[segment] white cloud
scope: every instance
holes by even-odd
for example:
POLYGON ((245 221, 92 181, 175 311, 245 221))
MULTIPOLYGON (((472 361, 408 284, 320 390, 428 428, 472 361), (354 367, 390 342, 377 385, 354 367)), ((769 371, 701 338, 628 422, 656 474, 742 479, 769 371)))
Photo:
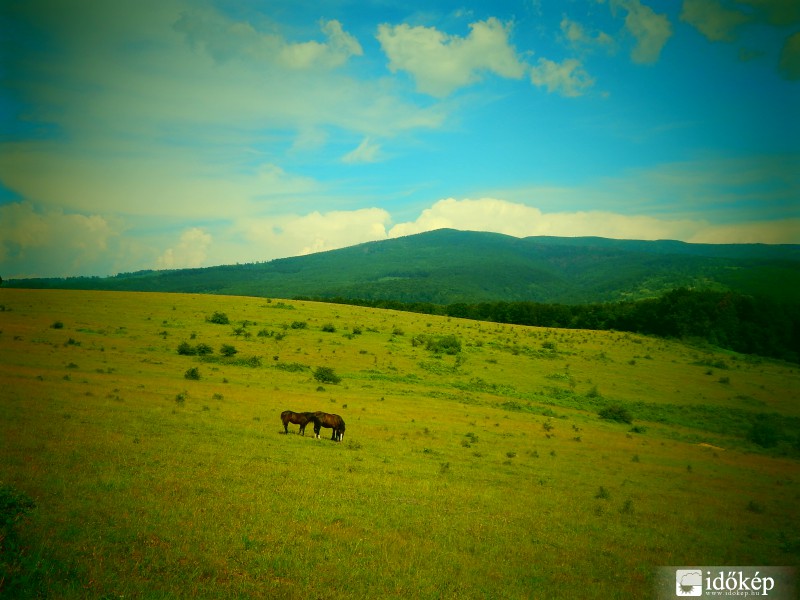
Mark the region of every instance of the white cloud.
POLYGON ((425 209, 415 221, 396 225, 389 231, 392 237, 411 234, 445 227, 466 230, 492 231, 518 237, 542 235, 561 236, 583 236, 590 235, 615 238, 657 239, 667 237, 674 237, 676 233, 686 231, 688 222, 661 221, 652 217, 628 216, 600 211, 585 211, 557 213, 543 213, 540 209, 523 204, 492 198, 458 200, 450 198, 435 203, 432 207, 425 209))
POLYGON ((615 14, 618 9, 626 10, 625 29, 636 38, 636 43, 631 53, 631 57, 634 62, 642 64, 655 63, 658 59, 662 49, 672 34, 672 26, 666 15, 658 14, 649 7, 643 4, 638 0, 610 0, 611 9, 615 14))
POLYGON ((365 137, 357 148, 346 154, 342 159, 343 162, 348 164, 367 163, 371 163, 380 160, 380 155, 381 149, 380 145, 372 142, 369 137, 365 137))
POLYGON ((418 91, 438 97, 447 96, 457 89, 479 81, 483 73, 488 72, 507 78, 521 79, 527 69, 509 42, 510 24, 504 24, 495 18, 470 24, 470 32, 465 38, 446 34, 432 27, 383 24, 379 26, 377 38, 389 60, 389 68, 392 72, 406 71, 414 77, 418 91))
POLYGON ((281 215, 265 218, 242 221, 235 226, 232 235, 244 239, 251 254, 255 252, 262 258, 271 258, 301 255, 340 248, 368 241, 372 241, 387 238, 386 227, 391 218, 388 212, 379 208, 367 208, 348 211, 332 211, 323 213, 316 211, 303 215, 281 215))
POLYGON ((693 26, 711 41, 733 41, 735 37, 735 28, 751 20, 749 16, 739 11, 726 8, 717 0, 684 0, 680 19, 693 26))
POLYGON ((288 42, 283 36, 272 31, 260 31, 249 21, 233 21, 213 10, 203 8, 184 11, 174 25, 175 30, 185 35, 188 42, 195 48, 202 48, 217 61, 224 62, 235 60, 253 61, 263 65, 273 63, 293 69, 333 68, 343 65, 350 57, 363 55, 363 51, 357 39, 345 31, 338 20, 320 21, 320 29, 325 34, 327 41, 288 42))
POLYGON ((121 233, 120 229, 102 216, 96 215, 66 214, 59 209, 36 210, 30 202, 14 202, 0 206, 0 262, 4 270, 3 276, 7 278, 35 276, 64 276, 88 272, 104 261, 110 245, 117 241, 121 233))
POLYGON ((580 50, 585 48, 598 47, 604 47, 609 50, 613 48, 615 44, 613 38, 604 32, 600 31, 593 33, 588 32, 583 25, 564 16, 561 21, 560 26, 563 36, 571 47, 580 50))
POLYGON ((567 59, 559 64, 544 58, 540 58, 537 65, 531 69, 531 82, 540 87, 546 87, 549 93, 556 92, 568 97, 574 97, 582 95, 584 91, 593 85, 594 81, 585 70, 577 59, 567 59))
POLYGON ((726 225, 715 225, 701 219, 666 219, 644 215, 629 215, 605 211, 544 212, 537 208, 496 198, 468 199, 459 200, 450 198, 439 201, 423 211, 415 221, 397 224, 388 232, 391 238, 442 228, 495 232, 520 237, 545 235, 566 237, 595 236, 619 239, 641 239, 646 240, 673 239, 699 243, 742 243, 755 242, 778 243, 800 243, 800 219, 733 223, 726 225))
POLYGON ((177 245, 169 248, 156 260, 157 269, 170 269, 203 267, 208 253, 208 248, 212 241, 212 236, 200 228, 195 227, 182 233, 177 245))

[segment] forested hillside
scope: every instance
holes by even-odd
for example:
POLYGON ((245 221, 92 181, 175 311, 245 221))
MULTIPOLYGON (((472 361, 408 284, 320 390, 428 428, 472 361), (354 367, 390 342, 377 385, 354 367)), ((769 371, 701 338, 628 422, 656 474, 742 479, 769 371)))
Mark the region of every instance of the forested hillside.
POLYGON ((299 296, 444 304, 504 301, 579 304, 655 298, 675 288, 727 291, 763 296, 784 302, 800 302, 800 246, 686 244, 673 241, 641 241, 594 238, 513 237, 494 233, 441 230, 309 255, 256 263, 180 270, 127 273, 105 278, 32 279, 7 281, 8 287, 207 293, 289 298, 299 296))

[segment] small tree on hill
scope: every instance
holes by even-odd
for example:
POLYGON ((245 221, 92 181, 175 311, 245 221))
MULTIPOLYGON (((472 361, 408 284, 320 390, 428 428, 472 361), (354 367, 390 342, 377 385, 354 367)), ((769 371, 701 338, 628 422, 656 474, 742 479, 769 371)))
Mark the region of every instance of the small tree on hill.
POLYGON ((325 383, 337 384, 342 380, 339 376, 335 374, 334 370, 330 367, 318 367, 314 372, 313 376, 318 382, 325 383))
POLYGON ((214 312, 212 316, 208 318, 208 321, 212 323, 225 325, 230 323, 228 316, 225 313, 217 311, 218 312, 214 312))

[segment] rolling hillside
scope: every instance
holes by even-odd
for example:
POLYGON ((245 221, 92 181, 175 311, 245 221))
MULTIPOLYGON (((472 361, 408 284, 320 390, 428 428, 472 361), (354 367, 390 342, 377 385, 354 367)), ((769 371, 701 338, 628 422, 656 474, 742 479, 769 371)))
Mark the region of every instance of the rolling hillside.
POLYGON ((207 295, 1 289, 0 306, 0 516, 6 517, 0 565, 0 598, 318 598, 642 598, 656 598, 658 568, 670 565, 755 565, 764 574, 770 565, 795 565, 800 557, 800 404, 800 371, 793 365, 629 333, 528 327, 315 302, 207 295), (347 423, 343 442, 299 434, 295 424, 285 433, 279 415, 286 410, 338 413, 347 423), (320 377, 323 366, 339 378, 320 377))
POLYGON ((513 237, 494 233, 457 231, 444 229, 391 240, 368 243, 333 251, 260 263, 177 270, 128 273, 106 278, 11 280, 8 287, 86 289, 227 294, 268 297, 298 297, 377 299, 444 304, 461 302, 524 301, 573 304, 650 298, 677 287, 736 291, 740 293, 766 295, 778 301, 800 301, 800 246, 686 244, 674 241, 642 241, 595 238, 513 237))

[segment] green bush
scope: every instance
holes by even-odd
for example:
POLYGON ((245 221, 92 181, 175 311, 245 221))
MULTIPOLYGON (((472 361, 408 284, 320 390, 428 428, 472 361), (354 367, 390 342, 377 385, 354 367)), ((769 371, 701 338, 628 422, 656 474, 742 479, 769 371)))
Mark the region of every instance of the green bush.
POLYGON ((342 380, 338 375, 336 375, 333 369, 329 367, 318 367, 314 372, 314 379, 322 383, 326 383, 337 384, 342 380))
POLYGON ((231 357, 238 353, 238 350, 234 346, 227 344, 223 344, 220 349, 221 354, 226 357, 231 357))
POLYGON ((632 417, 627 409, 619 405, 612 405, 600 410, 598 414, 602 419, 631 424, 633 421, 632 417))
POLYGON ((196 346, 196 354, 203 356, 213 354, 213 349, 209 344, 201 343, 196 346))
POLYGON ((183 355, 191 356, 192 355, 196 355, 197 351, 195 347, 188 343, 189 342, 184 341, 179 345, 177 350, 178 354, 183 355))
POLYGON ((194 367, 192 367, 185 372, 184 376, 186 379, 193 380, 199 380, 200 378, 200 374, 198 368, 194 367))
POLYGON ((206 320, 212 323, 226 325, 230 323, 229 319, 226 313, 221 312, 216 312, 212 313, 214 314, 206 320))

